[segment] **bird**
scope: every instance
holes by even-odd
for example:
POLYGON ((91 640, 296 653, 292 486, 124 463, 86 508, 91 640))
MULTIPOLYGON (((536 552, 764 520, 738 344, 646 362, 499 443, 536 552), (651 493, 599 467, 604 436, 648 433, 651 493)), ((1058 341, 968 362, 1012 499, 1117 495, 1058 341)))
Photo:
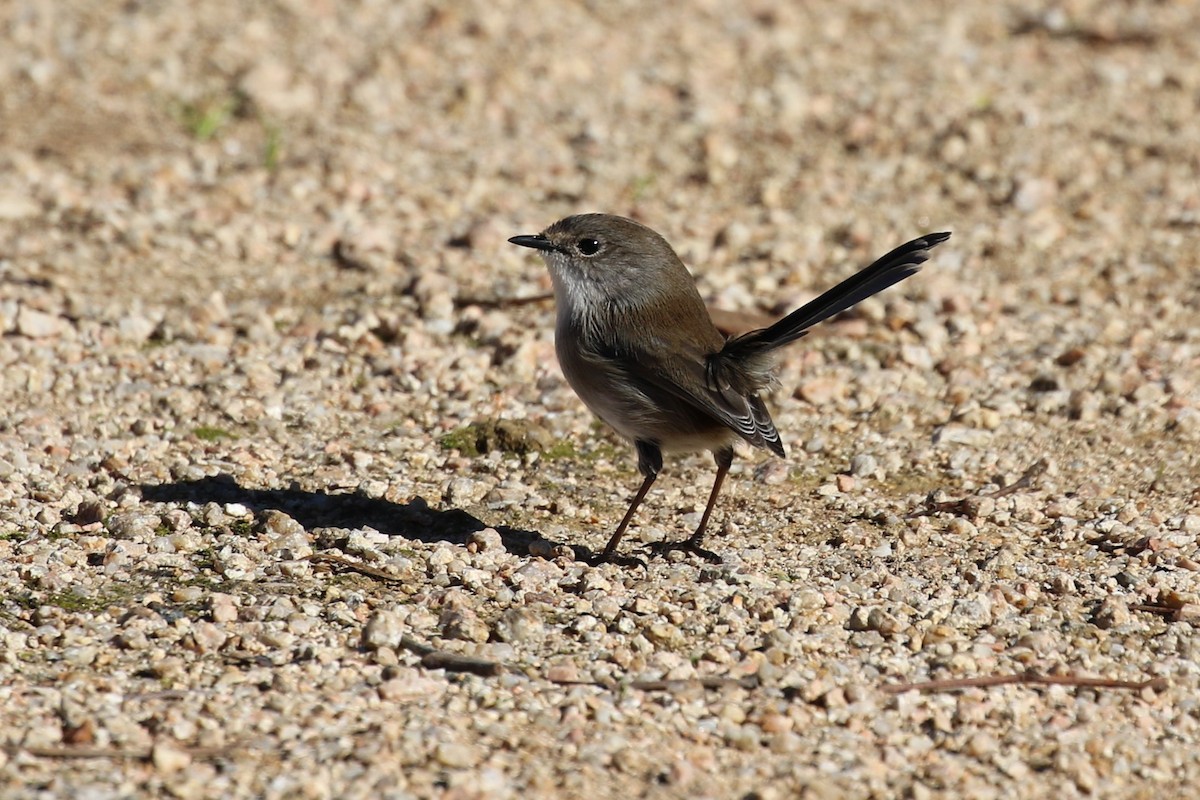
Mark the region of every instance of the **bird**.
POLYGON ((556 308, 555 349, 564 377, 577 395, 596 416, 634 446, 642 482, 600 557, 611 561, 634 516, 663 468, 663 454, 711 451, 717 470, 699 525, 687 539, 648 545, 655 555, 680 550, 719 564, 720 556, 703 546, 705 533, 739 440, 785 458, 786 450, 762 396, 776 381, 778 350, 804 337, 815 325, 917 273, 931 250, 951 237, 949 232, 929 233, 897 247, 851 277, 765 328, 727 337, 716 328, 689 272, 670 244, 659 233, 635 220, 610 214, 588 213, 563 217, 538 234, 513 236, 508 242, 540 252, 551 277, 556 308))

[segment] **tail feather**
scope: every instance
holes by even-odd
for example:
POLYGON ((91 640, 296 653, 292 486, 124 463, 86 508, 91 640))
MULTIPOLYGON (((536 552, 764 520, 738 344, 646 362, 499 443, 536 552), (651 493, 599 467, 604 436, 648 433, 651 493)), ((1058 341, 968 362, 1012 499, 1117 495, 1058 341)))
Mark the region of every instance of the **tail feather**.
POLYGON ((850 308, 865 299, 915 274, 929 257, 929 250, 947 240, 952 235, 948 232, 931 233, 903 244, 877 260, 872 264, 770 326, 728 340, 721 351, 709 357, 706 372, 711 383, 731 385, 741 391, 756 391, 769 384, 774 365, 771 352, 804 336, 811 327, 850 308))

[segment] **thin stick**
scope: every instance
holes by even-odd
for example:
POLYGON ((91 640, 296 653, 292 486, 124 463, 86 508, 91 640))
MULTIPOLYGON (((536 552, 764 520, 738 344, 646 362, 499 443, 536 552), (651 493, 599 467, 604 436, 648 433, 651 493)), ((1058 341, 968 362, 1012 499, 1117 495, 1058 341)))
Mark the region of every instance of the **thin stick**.
POLYGON ((1172 606, 1161 604, 1133 604, 1129 605, 1129 610, 1159 615, 1169 622, 1177 622, 1197 616, 1198 606, 1188 603, 1181 606, 1172 606))
POLYGON ((732 686, 747 689, 757 688, 760 684, 756 675, 739 678, 720 676, 714 676, 689 679, 665 679, 634 681, 629 682, 557 679, 547 679, 553 684, 563 686, 585 686, 596 687, 612 691, 627 689, 639 691, 662 691, 679 692, 689 688, 716 689, 732 686))
POLYGON ((422 657, 421 662, 422 666, 428 669, 443 669, 449 672, 462 672, 474 674, 486 677, 494 677, 512 669, 503 663, 441 651, 434 651, 422 657))
POLYGON ((1008 685, 1062 685, 1086 688, 1099 688, 1137 690, 1151 689, 1157 692, 1165 691, 1169 684, 1165 677, 1157 677, 1141 681, 1130 681, 1073 675, 1046 675, 1030 672, 1022 673, 908 683, 886 684, 879 688, 888 694, 899 694, 911 691, 927 692, 952 691, 969 688, 986 688, 1008 685))
POLYGON ((691 679, 668 680, 670 679, 635 681, 627 684, 629 688, 641 691, 679 691, 691 687, 697 687, 705 689, 718 689, 730 686, 734 686, 746 689, 753 689, 759 687, 759 679, 754 675, 738 678, 719 676, 714 676, 691 679))
POLYGON ((428 669, 442 669, 448 672, 464 672, 489 677, 496 676, 509 671, 513 671, 512 667, 501 662, 453 653, 436 649, 409 636, 402 636, 400 644, 404 648, 421 656, 421 665, 428 669))
POLYGON ((438 652, 435 648, 416 639, 406 635, 402 635, 400 643, 402 647, 421 656, 426 656, 438 652))
MULTIPOLYGON (((520 669, 506 663, 439 650, 410 636, 402 636, 400 643, 402 647, 420 656, 422 666, 428 669, 443 669, 449 672, 466 672, 487 677, 493 677, 507 672, 520 673, 520 669)), ((736 686, 748 689, 756 688, 760 683, 756 675, 738 678, 717 676, 678 680, 649 680, 624 683, 617 681, 559 680, 549 679, 552 684, 592 686, 613 691, 625 688, 641 691, 679 691, 694 686, 706 689, 716 689, 728 686, 736 686)))
POLYGON ((455 298, 454 302, 457 307, 476 306, 483 308, 496 309, 528 305, 547 301, 555 299, 553 293, 544 293, 535 295, 520 297, 474 297, 468 296, 455 298))
POLYGON ((380 580, 391 582, 404 582, 406 578, 394 575, 382 570, 343 557, 328 553, 313 553, 305 559, 315 563, 325 563, 337 566, 380 580))
POLYGON ((1017 491, 1031 487, 1035 479, 1045 472, 1048 467, 1048 460, 1040 459, 1033 464, 1013 483, 988 494, 982 495, 984 497, 998 498, 1013 494, 1017 491))
POLYGON ((981 493, 958 499, 938 502, 928 502, 923 506, 905 516, 910 519, 932 513, 964 513, 967 509, 967 504, 971 499, 986 498, 1001 498, 1031 487, 1036 478, 1040 476, 1048 467, 1048 462, 1044 459, 1040 459, 1032 465, 1013 483, 989 493, 981 493))
POLYGON ((1021 19, 1012 28, 1013 35, 1041 34, 1053 39, 1072 39, 1094 46, 1137 45, 1155 45, 1162 37, 1159 32, 1151 29, 1131 27, 1121 30, 1110 31, 1098 26, 1089 26, 1074 24, 1061 27, 1049 25, 1041 16, 1030 15, 1021 19))
MULTIPOLYGON (((22 751, 36 757, 70 759, 91 759, 96 758, 150 760, 153 754, 153 749, 109 748, 82 746, 67 746, 63 747, 14 745, 6 748, 10 753, 22 751)), ((229 745, 216 747, 185 747, 179 749, 193 758, 204 758, 220 756, 229 752, 233 748, 229 745)))

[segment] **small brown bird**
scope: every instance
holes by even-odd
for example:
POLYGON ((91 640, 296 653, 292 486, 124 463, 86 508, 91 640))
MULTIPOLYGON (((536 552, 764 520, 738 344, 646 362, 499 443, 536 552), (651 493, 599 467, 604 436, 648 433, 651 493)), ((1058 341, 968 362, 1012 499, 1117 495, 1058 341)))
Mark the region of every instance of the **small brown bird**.
POLYGON ((635 445, 643 482, 604 551, 604 558, 612 557, 633 516, 663 467, 663 452, 712 451, 718 471, 698 528, 687 540, 652 545, 652 551, 685 550, 717 563, 721 559, 701 543, 734 452, 733 443, 739 438, 783 457, 786 451, 760 393, 775 381, 776 350, 804 336, 809 328, 916 273, 929 256, 929 250, 948 239, 951 233, 932 233, 906 243, 769 327, 726 339, 715 327, 688 271, 666 240, 652 229, 627 218, 599 213, 564 217, 540 234, 511 237, 511 243, 540 250, 551 274, 557 309, 555 340, 557 356, 568 383, 593 413, 635 445))

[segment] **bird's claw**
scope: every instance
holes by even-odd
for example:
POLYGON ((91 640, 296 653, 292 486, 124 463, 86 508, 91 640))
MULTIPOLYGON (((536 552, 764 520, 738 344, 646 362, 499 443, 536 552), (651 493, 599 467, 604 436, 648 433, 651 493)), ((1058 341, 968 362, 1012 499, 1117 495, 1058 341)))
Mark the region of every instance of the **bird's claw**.
POLYGON ((671 551, 678 551, 693 554, 713 564, 719 564, 723 561, 718 554, 702 547, 694 539, 689 538, 682 541, 668 542, 654 542, 646 545, 652 554, 658 556, 664 556, 671 551))

